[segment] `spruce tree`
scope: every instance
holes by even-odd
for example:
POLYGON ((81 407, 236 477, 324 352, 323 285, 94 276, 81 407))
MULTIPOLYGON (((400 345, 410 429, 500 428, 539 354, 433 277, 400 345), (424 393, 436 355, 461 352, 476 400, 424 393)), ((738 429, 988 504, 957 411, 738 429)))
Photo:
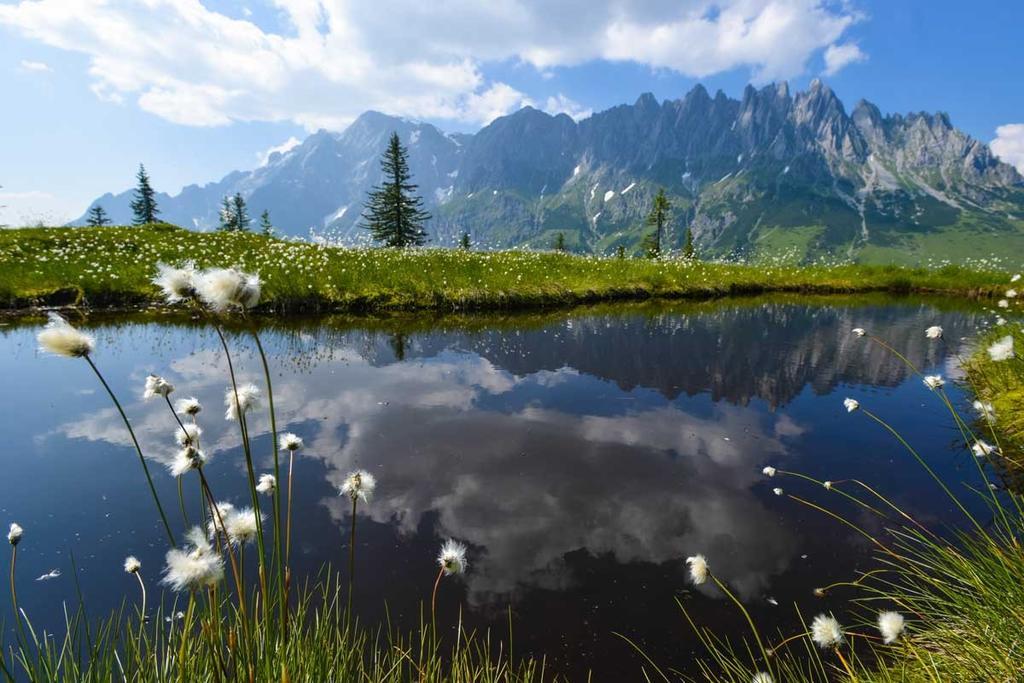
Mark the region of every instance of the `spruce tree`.
POLYGON ((625 259, 625 246, 620 244, 617 248, 616 253, 617 258, 621 260, 621 259, 625 259))
POLYGON ((222 204, 219 215, 220 223, 218 230, 222 231, 235 231, 237 226, 234 207, 232 199, 228 196, 224 196, 222 200, 222 204))
POLYGON ((389 247, 421 246, 427 239, 423 224, 432 217, 422 207, 423 199, 414 193, 418 186, 410 182, 411 174, 409 170, 406 150, 401 144, 397 133, 393 133, 380 162, 385 181, 371 189, 362 216, 365 228, 370 230, 374 239, 389 247))
POLYGON ((656 230, 652 238, 647 241, 647 252, 649 257, 654 258, 660 256, 662 249, 662 237, 665 224, 668 220, 671 209, 671 205, 667 197, 663 188, 661 188, 656 196, 650 212, 647 218, 647 224, 655 226, 656 230))
POLYGON ((558 251, 565 251, 566 249, 565 237, 563 232, 559 232, 556 236, 554 243, 554 249, 558 251))
POLYGON ((471 242, 469 233, 465 232, 462 236, 460 243, 462 249, 467 250, 471 250, 471 242))
POLYGON ((683 252, 684 258, 689 259, 695 258, 695 247, 693 241, 692 228, 687 227, 683 252))
POLYGON ((91 227, 101 227, 110 223, 111 222, 106 212, 103 207, 99 205, 95 205, 89 210, 86 224, 91 227))
POLYGON ((270 218, 269 211, 265 209, 260 216, 260 232, 265 236, 272 236, 274 233, 274 228, 270 218))
POLYGON ((233 205, 234 219, 235 220, 234 227, 236 231, 248 231, 251 222, 244 199, 240 193, 236 193, 232 200, 233 205))
POLYGON ((137 185, 130 205, 134 215, 133 225, 142 225, 156 222, 156 216, 160 213, 155 200, 155 192, 152 188, 147 174, 144 165, 140 164, 137 176, 137 185))

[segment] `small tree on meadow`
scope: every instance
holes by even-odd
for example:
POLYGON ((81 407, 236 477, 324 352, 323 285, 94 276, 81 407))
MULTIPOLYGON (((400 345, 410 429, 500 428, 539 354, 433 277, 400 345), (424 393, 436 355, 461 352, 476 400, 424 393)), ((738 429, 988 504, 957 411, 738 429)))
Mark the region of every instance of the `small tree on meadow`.
POLYGON ((155 200, 155 192, 152 187, 144 166, 140 164, 136 177, 137 185, 130 205, 134 215, 133 225, 143 225, 156 222, 156 216, 160 213, 155 200))
POLYGON ((662 238, 665 224, 667 223, 671 209, 671 205, 667 197, 663 188, 661 188, 655 197, 651 210, 647 218, 647 224, 655 227, 655 233, 645 241, 646 250, 649 257, 654 258, 660 256, 662 249, 662 238))
POLYGON ((234 205, 232 197, 224 196, 219 214, 220 226, 217 228, 221 231, 235 231, 237 225, 234 205))
POLYGON ((566 251, 566 246, 565 237, 563 232, 559 232, 556 236, 554 243, 554 249, 558 251, 566 251))
POLYGON ((407 151, 401 144, 397 133, 392 133, 387 148, 383 153, 381 164, 384 180, 370 191, 362 216, 365 228, 370 230, 374 239, 389 247, 421 246, 427 240, 424 225, 432 216, 422 208, 423 199, 415 193, 418 186, 412 183, 408 164, 407 151))
POLYGON ((274 233, 274 228, 270 218, 269 211, 265 209, 260 216, 260 232, 265 236, 272 236, 274 233))
POLYGON ((240 193, 236 193, 232 200, 234 219, 234 228, 238 231, 247 231, 251 223, 251 219, 248 214, 247 208, 244 199, 240 193))
POLYGON ((89 209, 86 224, 91 227, 101 227, 110 223, 111 222, 104 208, 100 205, 96 205, 89 209))
POLYGON ((462 236, 460 241, 460 245, 462 249, 467 250, 471 250, 471 242, 469 233, 465 232, 462 236))
POLYGON ((625 258, 625 246, 620 244, 617 248, 616 253, 617 258, 621 260, 625 258))
POLYGON ((695 259, 695 248, 693 238, 692 230, 688 225, 686 232, 685 242, 683 250, 683 256, 687 259, 695 259))

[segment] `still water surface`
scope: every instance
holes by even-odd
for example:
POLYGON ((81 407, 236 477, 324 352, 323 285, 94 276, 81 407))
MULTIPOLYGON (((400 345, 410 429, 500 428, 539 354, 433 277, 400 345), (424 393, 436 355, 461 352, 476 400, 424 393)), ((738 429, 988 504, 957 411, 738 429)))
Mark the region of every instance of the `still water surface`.
MULTIPOLYGON (((796 629, 793 603, 805 612, 847 609, 841 597, 816 599, 811 590, 872 566, 865 540, 820 514, 772 491, 775 485, 846 514, 872 530, 880 523, 840 504, 839 497, 804 481, 761 476, 767 463, 830 481, 857 478, 877 485, 899 504, 932 526, 963 521, 930 480, 880 427, 843 409, 842 399, 851 396, 892 422, 950 483, 977 483, 977 472, 938 400, 891 354, 849 333, 862 326, 885 338, 922 369, 956 378, 960 355, 987 316, 918 299, 834 299, 746 299, 697 304, 620 305, 531 316, 373 319, 319 318, 266 327, 260 332, 272 364, 279 429, 301 435, 307 443, 296 462, 293 563, 299 576, 312 574, 327 561, 346 566, 348 507, 336 491, 351 468, 366 468, 379 479, 375 497, 360 509, 356 606, 363 620, 381 620, 386 605, 394 622, 412 628, 432 586, 438 543, 450 536, 470 545, 470 573, 444 583, 439 599, 439 623, 455 624, 461 607, 466 627, 507 632, 510 609, 516 654, 547 654, 547 669, 600 681, 637 680, 640 660, 614 632, 627 634, 661 664, 685 670, 698 646, 675 601, 680 598, 698 621, 726 633, 743 634, 741 618, 716 590, 694 589, 686 578, 685 556, 702 552, 768 631, 796 629), (944 341, 926 341, 923 330, 934 323, 946 328, 944 341)), ((10 323, 0 328, 0 419, 8 446, 0 452, 0 522, 18 521, 27 531, 19 550, 20 602, 38 629, 61 630, 62 604, 77 605, 72 557, 90 615, 102 615, 138 590, 120 568, 126 554, 138 555, 153 594, 167 547, 135 456, 118 416, 84 362, 44 356, 35 349, 38 326, 10 323), (55 568, 62 576, 34 582, 55 568)), ((174 450, 174 425, 165 405, 141 400, 145 375, 158 372, 177 386, 175 397, 198 396, 211 486, 219 498, 245 505, 244 464, 235 425, 222 419, 226 366, 213 331, 187 320, 95 317, 86 323, 99 340, 95 360, 122 399, 149 459, 166 463, 174 450)), ((251 420, 260 472, 270 470, 270 440, 265 410, 251 420)), ((264 383, 248 337, 234 340, 241 379, 264 383)), ((182 529, 174 479, 158 466, 157 486, 175 526, 182 529)), ((186 490, 188 510, 198 512, 198 491, 186 490)), ((9 590, 2 586, 0 604, 8 614, 9 590)), ((955 401, 967 400, 959 388, 948 387, 955 401)))

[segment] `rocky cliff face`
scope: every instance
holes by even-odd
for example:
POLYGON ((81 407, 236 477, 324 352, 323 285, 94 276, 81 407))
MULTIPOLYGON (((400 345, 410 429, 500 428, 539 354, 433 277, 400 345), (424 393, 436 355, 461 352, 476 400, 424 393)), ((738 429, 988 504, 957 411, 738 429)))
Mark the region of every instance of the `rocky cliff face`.
MULTIPOLYGON (((555 233, 564 232, 572 249, 607 253, 619 245, 634 248, 645 234, 644 218, 654 192, 664 186, 675 206, 668 247, 679 245, 687 228, 692 229, 703 252, 740 255, 794 247, 804 256, 838 253, 850 256, 868 247, 896 248, 922 236, 968 229, 1010 234, 1024 233, 1024 181, 1014 168, 997 160, 987 146, 953 127, 946 114, 883 115, 874 104, 862 101, 849 113, 830 87, 815 80, 807 91, 793 94, 785 82, 758 89, 748 86, 739 101, 697 86, 681 99, 659 102, 650 94, 576 122, 564 115, 552 116, 529 107, 497 120, 473 135, 447 135, 433 126, 368 111, 340 135, 322 131, 252 172, 234 172, 215 184, 188 187, 176 197, 159 196, 165 220, 205 229, 215 226, 220 197, 242 191, 254 213, 269 209, 276 225, 287 234, 353 241, 366 237, 357 227, 365 192, 380 179, 378 160, 388 135, 396 130, 409 148, 412 172, 434 217, 430 229, 435 243, 450 244, 467 231, 483 246, 547 246, 555 233)), ((118 220, 128 220, 128 193, 97 199, 118 220)))

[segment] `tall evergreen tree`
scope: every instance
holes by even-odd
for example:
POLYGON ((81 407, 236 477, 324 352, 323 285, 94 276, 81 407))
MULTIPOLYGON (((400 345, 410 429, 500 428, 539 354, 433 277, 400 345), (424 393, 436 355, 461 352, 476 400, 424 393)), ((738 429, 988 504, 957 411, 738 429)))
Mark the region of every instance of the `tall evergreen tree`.
POLYGON ((662 249, 662 242, 664 227, 669 217, 671 205, 662 187, 655 197, 651 210, 647 218, 647 224, 655 226, 656 230, 652 238, 647 241, 647 253, 652 259, 660 256, 662 249))
POLYGON ((96 205, 89 209, 86 224, 91 227, 101 227, 110 223, 111 222, 104 208, 100 205, 96 205))
POLYGON ((418 186, 410 182, 411 174, 409 170, 406 150, 401 144, 398 134, 393 132, 382 158, 381 166, 384 176, 383 183, 374 187, 369 194, 363 212, 364 227, 371 231, 373 238, 389 247, 421 246, 427 240, 423 224, 432 217, 422 208, 423 199, 414 193, 418 186))
POLYGON ((266 236, 272 236, 274 233, 274 228, 270 218, 269 211, 265 209, 260 216, 260 232, 266 236))
POLYGON ((236 193, 232 200, 235 223, 235 230, 240 231, 248 231, 251 222, 244 199, 240 193, 236 193))
POLYGON ((160 213, 155 200, 155 192, 152 187, 144 166, 141 163, 136 177, 137 185, 130 205, 134 215, 133 224, 140 225, 156 222, 156 216, 160 213))
POLYGON ((554 249, 558 251, 565 251, 566 249, 565 237, 563 232, 559 232, 556 236, 554 243, 554 249))
POLYGON ((218 229, 221 231, 232 231, 236 230, 237 220, 236 222, 235 211, 232 198, 228 196, 224 196, 219 214, 220 224, 218 229))
POLYGON ((465 232, 462 236, 460 243, 462 249, 467 250, 471 250, 471 242, 469 233, 465 232))
POLYGON ((688 226, 686 231, 685 242, 683 250, 683 254, 684 258, 689 259, 695 258, 695 247, 693 239, 692 229, 688 226))

